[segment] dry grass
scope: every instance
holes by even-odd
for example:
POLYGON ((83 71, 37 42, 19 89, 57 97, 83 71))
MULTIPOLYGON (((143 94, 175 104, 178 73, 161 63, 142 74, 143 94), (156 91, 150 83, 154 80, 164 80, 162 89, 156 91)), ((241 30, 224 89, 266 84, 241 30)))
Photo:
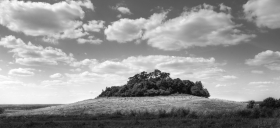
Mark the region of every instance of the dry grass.
POLYGON ((82 101, 66 105, 57 106, 38 109, 28 111, 6 114, 9 116, 33 115, 93 115, 107 113, 112 113, 117 111, 126 112, 133 110, 134 111, 156 111, 162 109, 170 112, 172 108, 188 108, 193 111, 217 111, 232 110, 245 108, 246 103, 242 103, 215 99, 210 99, 193 96, 159 96, 157 97, 118 97, 100 98, 82 101))

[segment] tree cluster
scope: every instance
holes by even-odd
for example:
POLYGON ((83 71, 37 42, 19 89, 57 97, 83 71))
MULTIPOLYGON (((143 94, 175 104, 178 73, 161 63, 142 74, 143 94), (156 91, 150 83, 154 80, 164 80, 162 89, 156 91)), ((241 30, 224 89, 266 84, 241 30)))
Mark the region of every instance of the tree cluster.
POLYGON ((0 114, 4 113, 4 109, 2 108, 0 108, 0 114))
POLYGON ((148 73, 144 71, 131 77, 129 77, 128 83, 122 86, 118 86, 106 87, 105 91, 101 91, 103 92, 97 97, 133 97, 154 96, 164 96, 174 94, 187 94, 204 97, 208 98, 210 95, 207 89, 205 89, 200 81, 195 82, 195 83, 189 80, 182 80, 178 78, 174 79, 170 78, 170 74, 156 69, 155 71, 148 73))
MULTIPOLYGON (((263 100, 263 101, 259 103, 259 107, 262 108, 278 109, 280 109, 280 99, 278 99, 278 100, 272 97, 269 97, 263 100)), ((247 107, 247 108, 251 109, 255 107, 256 106, 256 102, 253 100, 252 100, 248 102, 247 107)))
POLYGON ((262 101, 264 102, 261 102, 259 106, 262 108, 272 108, 279 109, 280 107, 280 99, 277 100, 277 99, 270 97, 267 98, 262 101))

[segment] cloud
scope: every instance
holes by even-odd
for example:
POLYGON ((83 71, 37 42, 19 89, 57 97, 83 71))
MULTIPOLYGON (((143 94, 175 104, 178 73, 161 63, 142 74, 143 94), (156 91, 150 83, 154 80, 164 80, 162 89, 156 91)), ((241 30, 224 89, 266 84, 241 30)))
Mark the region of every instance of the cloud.
POLYGON ((199 47, 218 45, 229 46, 238 44, 242 42, 246 42, 255 37, 255 35, 251 34, 244 34, 241 30, 237 29, 242 25, 235 24, 231 19, 232 17, 230 13, 223 11, 225 7, 223 7, 221 12, 214 12, 214 7, 210 5, 205 4, 202 6, 194 7, 189 11, 185 11, 178 17, 172 19, 166 20, 166 16, 167 12, 160 13, 158 14, 154 14, 148 19, 141 18, 132 20, 133 19, 121 19, 118 21, 114 22, 105 29, 105 34, 108 40, 113 41, 113 40, 122 43, 130 42, 137 39, 147 40, 148 44, 153 47, 158 48, 164 50, 177 50, 184 49, 195 46, 201 46, 199 47))
POLYGON ((49 77, 53 79, 61 78, 64 77, 61 75, 63 74, 57 73, 54 74, 49 77))
POLYGON ((239 78, 238 77, 231 75, 228 75, 224 76, 220 77, 222 78, 218 78, 218 80, 222 81, 231 80, 239 78))
POLYGON ((257 70, 252 70, 251 73, 258 74, 263 74, 265 72, 257 70))
POLYGON ((107 40, 114 41, 114 40, 120 43, 124 43, 135 40, 136 39, 141 38, 142 34, 142 28, 144 25, 147 19, 141 18, 136 20, 126 19, 121 19, 118 21, 113 22, 113 24, 108 26, 105 30, 104 32, 107 38, 107 40))
POLYGON ((214 87, 226 87, 228 85, 224 84, 218 84, 214 87))
POLYGON ((96 63, 92 65, 90 65, 92 72, 100 74, 114 74, 128 77, 135 74, 140 72, 145 71, 149 72, 154 70, 155 69, 159 69, 166 72, 170 72, 173 77, 177 77, 187 79, 191 78, 200 79, 207 79, 221 75, 224 71, 224 70, 217 67, 221 65, 222 64, 216 63, 214 58, 205 59, 205 58, 184 57, 172 56, 154 55, 150 55, 148 56, 136 56, 129 57, 125 59, 117 61, 112 61, 108 60, 103 62, 96 63))
POLYGON ((94 65, 98 63, 98 60, 94 59, 85 59, 81 61, 78 61, 71 63, 71 66, 76 67, 80 67, 85 66, 94 65))
POLYGON ((128 79, 122 76, 111 74, 99 74, 86 71, 78 74, 70 74, 66 73, 65 76, 65 80, 45 80, 40 83, 40 86, 49 87, 56 87, 75 86, 81 86, 86 85, 84 86, 92 85, 97 87, 95 88, 100 88, 100 89, 106 86, 118 86, 124 84, 126 81, 128 79), (109 79, 111 80, 108 80, 109 79))
POLYGON ((84 7, 93 10, 93 6, 90 0, 77 1, 69 0, 51 4, 43 2, 32 2, 28 1, 28 2, 23 1, 11 0, 2 0, 0 3, 0 24, 8 28, 13 31, 18 32, 22 32, 27 35, 32 36, 45 36, 44 41, 53 41, 53 42, 57 39, 72 38, 76 38, 88 35, 88 33, 84 33, 80 27, 82 26, 83 22, 79 20, 84 18, 85 13, 81 7, 84 7))
POLYGON ((125 7, 117 7, 116 9, 123 14, 131 15, 132 14, 129 8, 125 7))
POLYGON ((274 82, 268 81, 261 81, 259 82, 250 82, 249 85, 263 85, 274 84, 274 82))
POLYGON ((92 20, 93 21, 89 21, 88 24, 84 24, 83 27, 85 31, 92 32, 100 32, 100 30, 104 28, 104 24, 105 22, 104 21, 100 21, 92 20))
POLYGON ((14 76, 26 77, 29 76, 34 76, 35 73, 31 71, 34 71, 36 69, 26 68, 19 68, 17 69, 11 69, 8 74, 14 76))
POLYGON ((223 3, 219 5, 220 7, 221 12, 222 11, 231 12, 232 9, 230 9, 232 8, 225 5, 223 3))
POLYGON ((89 36, 89 39, 87 39, 81 38, 77 39, 77 41, 79 44, 83 44, 87 43, 92 44, 101 44, 103 41, 99 39, 94 39, 94 37, 93 36, 89 36))
POLYGON ((36 46, 34 45, 30 42, 26 44, 21 39, 17 39, 13 36, 6 36, 0 40, 0 46, 7 47, 5 48, 12 49, 8 52, 14 53, 13 57, 15 58, 15 62, 19 64, 29 66, 48 65, 58 65, 58 62, 63 62, 61 63, 69 64, 75 61, 75 60, 72 54, 66 55, 68 54, 64 53, 61 49, 50 47, 43 48, 42 46, 36 46))
POLYGON ((245 64, 252 66, 260 66, 262 65, 271 70, 276 70, 280 71, 280 52, 278 51, 274 52, 270 50, 266 50, 268 51, 264 51, 256 55, 254 59, 250 59, 246 60, 245 64))
POLYGON ((26 86, 30 86, 33 84, 27 84, 20 81, 13 77, 9 76, 0 75, 0 90, 3 89, 18 89, 18 87, 23 86, 28 87, 26 86))
POLYGON ((266 27, 271 29, 275 29, 280 28, 280 10, 279 5, 280 7, 280 1, 278 0, 250 0, 245 4, 243 6, 245 15, 247 20, 250 21, 254 22, 259 27, 266 27))

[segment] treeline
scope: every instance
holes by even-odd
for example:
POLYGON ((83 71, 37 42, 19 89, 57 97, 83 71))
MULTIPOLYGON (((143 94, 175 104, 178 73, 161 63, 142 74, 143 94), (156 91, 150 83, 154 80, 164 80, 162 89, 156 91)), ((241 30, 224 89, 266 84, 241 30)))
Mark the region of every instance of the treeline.
MULTIPOLYGON (((272 97, 269 97, 263 100, 263 101, 259 103, 258 107, 263 108, 278 109, 280 109, 280 99, 278 99, 278 100, 272 97)), ((255 101, 253 100, 252 100, 248 102, 247 107, 248 108, 255 108, 257 105, 255 101)))
POLYGON ((156 69, 155 71, 148 73, 144 71, 131 77, 129 77, 128 83, 122 86, 118 86, 106 87, 98 97, 133 97, 154 96, 164 96, 174 94, 188 94, 207 98, 211 96, 210 95, 207 89, 205 89, 200 81, 195 82, 195 83, 189 80, 182 80, 178 78, 174 79, 170 78, 170 73, 162 72, 161 71, 156 69))

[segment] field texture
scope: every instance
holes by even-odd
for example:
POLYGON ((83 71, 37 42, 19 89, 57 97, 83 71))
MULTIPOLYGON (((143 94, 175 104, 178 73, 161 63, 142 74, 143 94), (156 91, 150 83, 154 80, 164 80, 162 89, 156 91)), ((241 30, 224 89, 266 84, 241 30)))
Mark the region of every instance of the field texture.
POLYGON ((194 96, 159 96, 157 97, 118 97, 100 98, 87 100, 70 104, 43 108, 32 110, 5 114, 8 116, 34 115, 92 115, 108 113, 112 113, 118 111, 124 112, 135 111, 149 111, 151 112, 159 110, 164 110, 169 111, 173 108, 188 108, 193 111, 221 111, 241 109, 245 108, 246 103, 241 103, 237 102, 214 99, 203 98, 194 96))

